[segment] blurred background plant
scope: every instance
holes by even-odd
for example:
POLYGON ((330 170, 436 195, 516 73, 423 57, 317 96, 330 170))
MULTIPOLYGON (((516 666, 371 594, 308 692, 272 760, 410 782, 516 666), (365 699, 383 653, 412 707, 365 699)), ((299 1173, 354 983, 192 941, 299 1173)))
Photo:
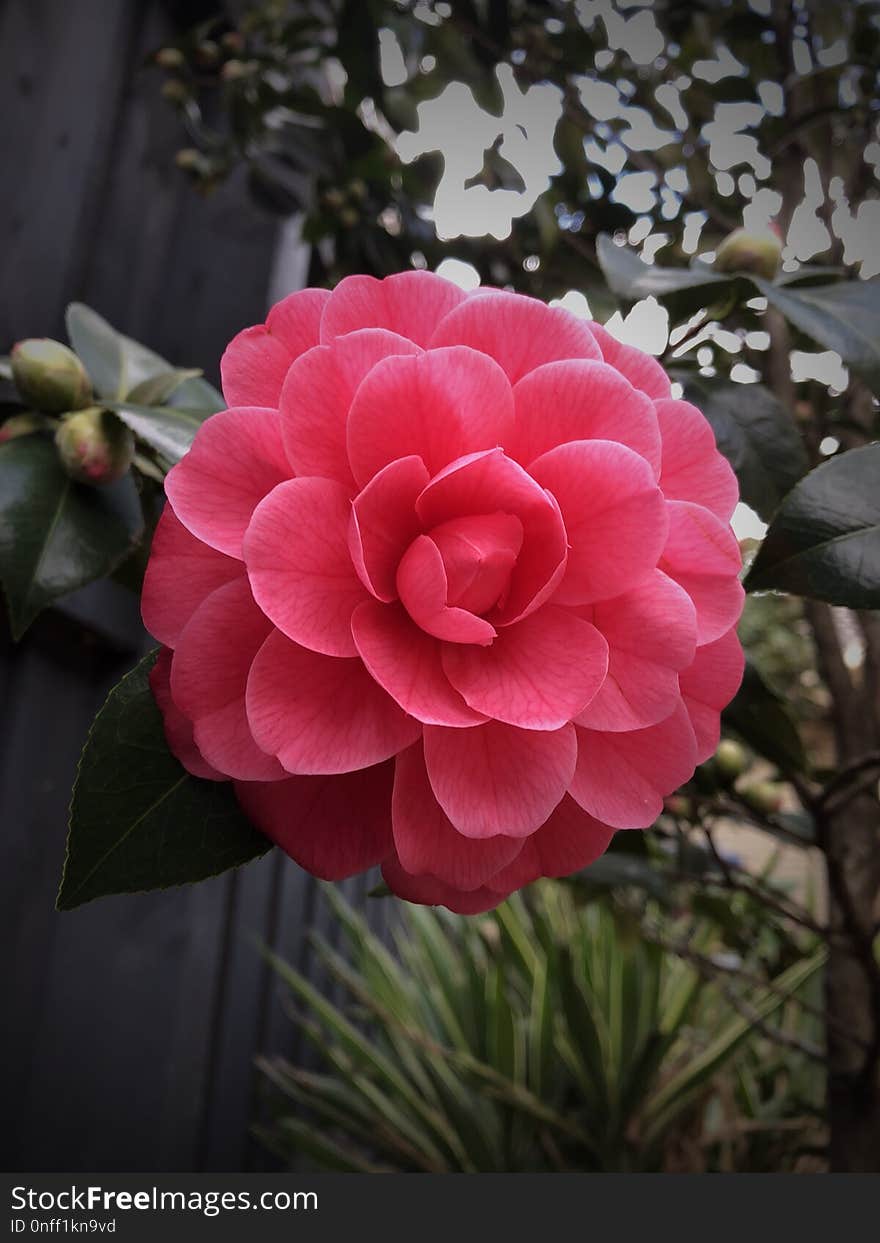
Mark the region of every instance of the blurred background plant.
POLYGON ((317 1070, 304 1069, 277 1057, 260 1065, 274 1092, 275 1122, 260 1135, 284 1160, 313 1167, 354 1171, 490 1172, 559 1171, 799 1171, 821 1169, 824 1135, 822 1091, 812 1064, 822 1058, 819 972, 825 951, 814 937, 795 957, 765 920, 757 946, 731 951, 719 926, 709 918, 650 899, 638 910, 626 901, 627 892, 591 898, 577 884, 542 882, 483 918, 465 921, 431 909, 409 908, 402 913, 390 950, 344 898, 327 891, 348 943, 342 953, 315 937, 315 953, 344 998, 337 1003, 305 976, 276 958, 273 965, 290 993, 297 1021, 317 1051, 317 1070), (769 974, 750 984, 743 978, 759 968, 769 974))

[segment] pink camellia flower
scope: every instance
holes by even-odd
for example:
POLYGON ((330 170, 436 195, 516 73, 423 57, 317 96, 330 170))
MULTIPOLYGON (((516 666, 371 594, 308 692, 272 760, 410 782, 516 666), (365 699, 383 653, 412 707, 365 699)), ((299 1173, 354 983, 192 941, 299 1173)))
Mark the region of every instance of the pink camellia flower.
POLYGON ((170 745, 185 766, 198 777, 233 780, 239 802, 254 824, 311 873, 335 880, 380 864, 390 889, 405 899, 475 914, 538 877, 564 875, 586 866, 605 850, 615 830, 652 825, 664 801, 718 745, 720 711, 738 689, 744 661, 734 630, 742 605, 739 549, 728 523, 738 495, 735 479, 700 411, 670 396, 670 382, 657 361, 564 311, 507 291, 464 292, 432 274, 413 271, 384 279, 350 276, 333 291, 296 292, 274 307, 265 323, 235 337, 221 363, 228 408, 208 420, 167 480, 168 504, 156 534, 142 598, 145 623, 164 647, 152 676, 170 745))

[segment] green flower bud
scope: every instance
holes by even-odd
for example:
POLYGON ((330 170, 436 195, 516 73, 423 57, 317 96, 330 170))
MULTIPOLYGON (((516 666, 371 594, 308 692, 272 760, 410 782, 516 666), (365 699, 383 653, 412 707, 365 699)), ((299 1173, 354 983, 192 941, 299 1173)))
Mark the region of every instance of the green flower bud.
POLYGON ((778 232, 771 225, 764 233, 753 233, 743 228, 735 229, 717 248, 713 268, 723 272, 750 272, 770 280, 775 276, 779 266, 783 244, 778 232))
POLYGON ((782 809, 784 798, 784 787, 776 783, 768 781, 762 781, 743 787, 740 793, 745 802, 757 811, 764 813, 775 813, 782 809))
POLYGON ((664 798, 664 807, 667 812, 672 815, 678 817, 690 818, 693 814, 693 803, 691 799, 684 795, 676 794, 664 798))
POLYGON ((205 40, 197 46, 195 55, 198 63, 204 66, 211 66, 216 64, 220 57, 220 47, 214 40, 205 40))
POLYGON ((188 171, 193 171, 199 168, 202 162, 202 157, 199 151, 194 148, 184 148, 177 151, 175 155, 175 163, 178 168, 188 171))
POLYGON ((173 104, 184 104, 190 97, 190 91, 187 85, 182 80, 173 78, 166 81, 161 88, 162 97, 173 104))
POLYGON ((7 419, 0 426, 0 444, 39 431, 45 426, 45 422, 38 416, 28 411, 20 414, 14 415, 7 419))
POLYGON ((719 774, 728 780, 732 780, 741 775, 748 768, 749 758, 744 746, 732 739, 725 738, 720 741, 715 754, 715 761, 719 774))
POLYGON ((155 58, 156 63, 161 67, 167 69, 176 69, 182 67, 185 63, 185 57, 183 53, 180 49, 173 47, 164 47, 157 52, 155 58))
POLYGON ((251 70, 249 64, 238 59, 231 59, 222 66, 221 75, 222 81, 229 82, 237 81, 250 75, 251 70))
POLYGON ((60 342, 46 338, 25 340, 15 345, 10 356, 14 383, 24 400, 38 410, 56 414, 80 409, 88 405, 91 399, 91 385, 88 375, 76 354, 60 342))
POLYGON ((343 207, 339 213, 339 219, 342 225, 347 228, 354 228, 358 223, 360 218, 358 212, 350 207, 343 207))
POLYGON ((66 417, 56 431, 55 443, 66 472, 76 481, 97 486, 111 483, 121 478, 129 469, 134 453, 134 438, 129 428, 110 412, 94 406, 66 417))

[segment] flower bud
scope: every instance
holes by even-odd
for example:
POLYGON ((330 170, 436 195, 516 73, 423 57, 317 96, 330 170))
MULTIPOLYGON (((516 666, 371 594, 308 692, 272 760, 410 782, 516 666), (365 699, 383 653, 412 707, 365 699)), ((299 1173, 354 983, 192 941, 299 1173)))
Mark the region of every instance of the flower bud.
POLYGON ((745 748, 735 740, 728 738, 723 738, 720 742, 715 753, 715 760, 718 772, 723 777, 729 780, 733 780, 742 774, 748 766, 749 758, 745 748))
POLYGON ((42 429, 45 424, 43 420, 33 413, 27 412, 14 415, 7 419, 0 426, 0 444, 24 436, 29 435, 42 429))
POLYGON ((161 91, 162 97, 173 104, 183 104, 190 98, 190 91, 187 85, 182 80, 173 78, 166 81, 163 85, 161 91))
POLYGON ((245 45, 245 41, 242 35, 236 31, 229 31, 222 36, 221 43, 224 50, 234 54, 242 51, 245 45))
POLYGON ((14 383, 23 399, 38 410, 56 414, 80 409, 88 405, 91 398, 91 384, 85 369, 76 354, 60 342, 46 338, 25 340, 15 345, 10 356, 14 383))
POLYGON ((218 61, 220 57, 220 49, 218 43, 212 40, 205 40, 196 47, 196 59, 199 64, 208 67, 215 65, 218 61))
POLYGON ((677 794, 665 797, 663 801, 665 810, 672 816, 688 818, 692 816, 693 812, 693 803, 691 799, 684 795, 677 794))
POLYGON ((223 66, 221 70, 221 79, 226 82, 233 82, 249 76, 250 70, 249 64, 238 59, 233 58, 227 61, 223 66))
POLYGON ((156 63, 161 67, 167 69, 176 69, 182 67, 185 63, 185 58, 183 53, 180 49, 173 47, 163 47, 156 53, 155 58, 156 63))
POLYGON ((750 272, 772 280, 778 269, 783 245, 781 237, 775 227, 769 226, 764 232, 753 232, 744 228, 735 229, 717 248, 713 266, 716 270, 724 272, 750 272))
POLYGON ((199 168, 202 162, 202 156, 198 150, 190 147, 178 150, 175 155, 175 163, 178 168, 188 171, 193 171, 199 168))
POLYGON ((97 486, 114 482, 122 477, 129 469, 134 453, 134 438, 130 430, 113 414, 95 406, 66 417, 57 430, 55 439, 60 458, 68 474, 77 481, 97 486))
POLYGON ((784 797, 784 787, 776 783, 767 781, 760 781, 742 788, 740 793, 745 802, 758 812, 767 813, 773 813, 778 812, 782 809, 784 797))

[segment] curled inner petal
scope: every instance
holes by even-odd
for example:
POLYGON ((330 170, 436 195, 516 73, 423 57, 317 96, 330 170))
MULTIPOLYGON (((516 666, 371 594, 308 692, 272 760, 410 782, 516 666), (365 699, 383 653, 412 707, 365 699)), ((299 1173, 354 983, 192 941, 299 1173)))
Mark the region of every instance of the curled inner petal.
POLYGON ((484 613, 506 596, 511 573, 523 543, 523 525, 516 515, 500 513, 467 516, 441 524, 430 533, 442 556, 448 584, 448 603, 478 614, 484 613))

